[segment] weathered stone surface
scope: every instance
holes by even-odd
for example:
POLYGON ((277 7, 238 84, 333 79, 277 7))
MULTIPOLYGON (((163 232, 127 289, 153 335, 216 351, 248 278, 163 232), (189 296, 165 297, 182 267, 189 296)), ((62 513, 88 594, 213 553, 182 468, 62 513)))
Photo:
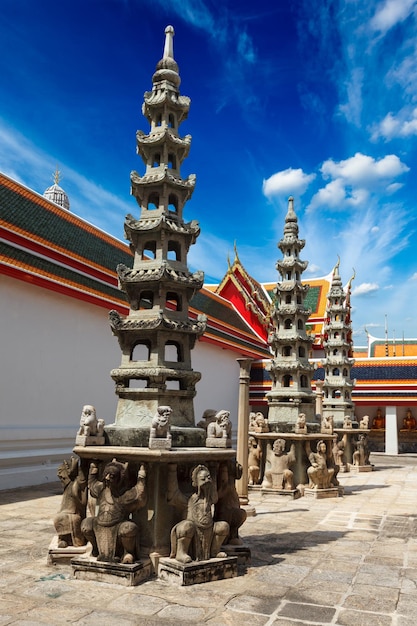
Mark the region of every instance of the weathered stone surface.
POLYGON ((181 563, 174 559, 160 558, 158 569, 158 577, 162 580, 182 586, 192 585, 196 584, 221 580, 237 576, 237 557, 229 557, 218 559, 211 559, 207 561, 203 561, 187 563, 181 563))
POLYGON ((94 560, 89 560, 88 559, 73 559, 71 563, 73 568, 74 576, 76 579, 112 583, 128 586, 135 586, 152 577, 153 573, 153 569, 150 559, 146 561, 132 564, 122 564, 101 562, 94 560))

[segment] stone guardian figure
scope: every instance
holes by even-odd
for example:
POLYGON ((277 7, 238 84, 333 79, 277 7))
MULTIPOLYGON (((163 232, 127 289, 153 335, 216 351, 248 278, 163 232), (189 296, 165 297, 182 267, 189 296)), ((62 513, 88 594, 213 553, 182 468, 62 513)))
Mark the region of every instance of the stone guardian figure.
POLYGON ((178 485, 176 464, 168 464, 168 491, 167 498, 168 504, 172 505, 179 509, 185 518, 174 526, 171 531, 171 550, 170 557, 184 564, 194 561, 207 560, 213 558, 224 558, 228 555, 220 549, 222 544, 229 534, 230 530, 229 524, 225 521, 214 521, 212 510, 213 505, 217 504, 218 498, 215 482, 212 478, 209 469, 203 465, 196 466, 191 473, 192 485, 196 491, 188 499, 180 490, 178 485))
POLYGON ((86 518, 82 524, 82 531, 91 543, 93 547, 92 554, 97 557, 97 561, 114 562, 120 562, 124 564, 134 563, 137 558, 136 547, 138 531, 137 525, 129 519, 130 514, 142 507, 146 504, 146 493, 145 482, 146 474, 144 466, 141 466, 137 476, 137 483, 130 489, 126 488, 125 477, 127 466, 114 459, 104 467, 102 482, 98 477, 98 467, 92 462, 89 471, 88 485, 90 493, 96 499, 97 513, 95 517, 86 518))
POLYGON ((65 459, 58 469, 58 476, 64 488, 60 509, 54 519, 54 524, 58 537, 58 548, 64 548, 71 546, 80 547, 86 545, 87 542, 81 530, 81 524, 86 515, 87 493, 87 479, 76 457, 72 457, 68 463, 65 459))

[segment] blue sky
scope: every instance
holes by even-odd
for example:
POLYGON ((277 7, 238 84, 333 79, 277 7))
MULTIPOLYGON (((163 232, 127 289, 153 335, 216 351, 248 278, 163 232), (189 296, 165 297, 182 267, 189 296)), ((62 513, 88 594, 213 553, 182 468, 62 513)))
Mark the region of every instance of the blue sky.
POLYGON ((180 68, 182 94, 191 97, 190 115, 179 131, 193 136, 190 154, 182 168, 182 175, 197 174, 196 190, 186 209, 185 218, 199 220, 202 232, 188 259, 192 269, 203 269, 208 283, 222 279, 235 242, 243 265, 258 281, 278 281, 275 263, 281 254, 276 245, 282 235, 288 195, 294 195, 301 237, 307 241, 301 257, 310 264, 303 278, 328 275, 340 255, 340 272, 345 283, 356 271, 352 297, 355 344, 365 345, 365 325, 372 336, 383 337, 386 321, 390 338, 417 337, 417 237, 416 233, 417 167, 417 0, 276 0, 257 4, 248 0, 39 0, 2 0, 0 30, 0 170, 41 193, 50 185, 57 164, 62 176, 61 184, 70 197, 72 211, 122 240, 124 216, 129 212, 138 215, 137 203, 130 195, 130 170, 145 171, 141 160, 135 153, 135 130, 149 131, 141 110, 144 92, 152 88, 151 77, 163 51, 165 25, 175 26, 174 54, 180 68))

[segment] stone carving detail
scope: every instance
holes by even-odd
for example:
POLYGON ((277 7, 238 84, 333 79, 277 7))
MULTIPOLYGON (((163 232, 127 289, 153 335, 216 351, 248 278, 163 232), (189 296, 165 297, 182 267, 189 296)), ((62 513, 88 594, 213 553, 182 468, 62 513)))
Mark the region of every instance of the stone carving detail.
POLYGON ((368 429, 369 429, 369 421, 370 419, 368 415, 366 415, 360 420, 359 424, 359 428, 363 430, 368 429))
POLYGON ((299 414, 296 421, 295 428, 295 433, 298 434, 307 434, 307 430, 306 417, 304 413, 299 413, 299 414))
POLYGON ((215 421, 208 424, 207 429, 206 447, 211 448, 229 448, 233 444, 231 443, 232 425, 229 418, 230 412, 225 410, 221 410, 216 413, 215 421))
POLYGON ((76 445, 104 445, 105 441, 104 434, 104 427, 105 423, 103 419, 98 419, 96 415, 96 410, 94 406, 90 405, 84 405, 81 415, 80 422, 80 426, 76 438, 76 445))
POLYGON ((333 416, 323 416, 321 422, 321 433, 324 434, 333 434, 333 416))
POLYGON ((253 436, 249 436, 248 441, 248 475, 249 479, 248 481, 249 485, 255 485, 259 484, 260 472, 260 465, 262 456, 262 452, 261 448, 258 444, 257 439, 253 436))
POLYGON ((362 466, 371 465, 369 460, 369 456, 370 452, 368 445, 368 437, 366 433, 360 433, 358 439, 353 443, 356 449, 353 455, 353 464, 356 466, 362 466))
POLYGON ((170 557, 182 563, 189 563, 194 560, 199 561, 214 558, 224 558, 228 555, 220 550, 222 544, 229 535, 230 531, 229 524, 225 521, 214 521, 212 510, 213 505, 217 504, 218 500, 216 481, 212 479, 209 469, 203 465, 196 466, 191 473, 192 485, 196 491, 188 498, 179 490, 176 464, 169 464, 168 471, 168 504, 174 506, 180 510, 184 519, 175 525, 171 531, 171 550, 170 557))
POLYGON ((316 452, 312 452, 308 442, 307 442, 306 446, 308 458, 311 464, 307 470, 307 474, 309 479, 309 483, 308 487, 311 489, 327 489, 335 487, 338 483, 335 474, 335 467, 329 465, 327 455, 327 448, 326 444, 323 440, 317 441, 316 452))
POLYGON ((349 415, 345 415, 344 417, 343 426, 344 429, 352 429, 353 427, 352 420, 350 416, 349 415))
POLYGON ((170 417, 172 413, 171 407, 167 406, 159 406, 157 409, 157 413, 152 420, 151 425, 149 441, 149 448, 152 449, 158 448, 159 449, 171 449, 172 441, 172 437, 170 431, 170 417))
POLYGON ((75 457, 71 457, 69 462, 65 460, 59 467, 57 473, 64 489, 60 509, 54 519, 54 524, 58 537, 58 548, 64 548, 70 546, 81 547, 87 543, 85 538, 81 530, 81 524, 86 515, 87 493, 87 479, 78 461, 75 457))
POLYGON ((264 433, 269 432, 269 427, 267 419, 264 416, 262 412, 257 412, 255 415, 253 420, 254 432, 259 433, 264 433))
POLYGON ((229 533, 222 544, 237 545, 242 545, 242 541, 239 536, 238 531, 245 521, 247 517, 246 511, 240 507, 240 500, 234 483, 242 477, 242 466, 238 463, 234 461, 222 463, 219 470, 218 491, 218 501, 214 509, 214 522, 227 522, 229 526, 229 533))
POLYGON ((141 466, 137 476, 137 483, 131 488, 127 490, 126 477, 128 466, 114 459, 104 467, 102 482, 98 477, 98 467, 92 462, 90 466, 88 484, 90 495, 96 499, 97 514, 93 517, 86 518, 82 523, 81 529, 85 536, 92 543, 92 555, 97 557, 97 561, 114 562, 120 562, 124 564, 134 563, 138 558, 137 547, 138 526, 129 519, 130 514, 144 506, 147 500, 145 483, 146 473, 144 466, 141 466))
POLYGON ((284 439, 279 438, 274 441, 272 449, 270 443, 268 443, 266 456, 267 466, 262 484, 262 488, 269 488, 281 490, 294 490, 294 475, 291 466, 296 462, 295 445, 292 444, 288 453, 284 452, 286 444, 284 439))
POLYGON ((345 435, 339 442, 337 436, 338 435, 334 435, 334 441, 332 451, 334 464, 342 468, 346 468, 346 459, 345 452, 346 442, 345 435))

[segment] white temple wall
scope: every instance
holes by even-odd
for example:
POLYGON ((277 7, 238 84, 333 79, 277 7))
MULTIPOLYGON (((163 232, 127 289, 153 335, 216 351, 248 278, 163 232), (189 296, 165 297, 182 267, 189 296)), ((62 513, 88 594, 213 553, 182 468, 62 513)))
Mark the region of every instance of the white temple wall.
POLYGON ((71 453, 83 404, 94 404, 98 415, 108 423, 113 421, 117 398, 114 392, 114 384, 109 374, 111 368, 120 364, 120 350, 116 339, 112 336, 106 310, 21 281, 0 275, 0 361, 1 365, 0 392, 0 489, 56 481, 56 466, 71 453))
MULTIPOLYGON (((0 366, 0 489, 5 489, 57 481, 56 471, 59 464, 71 455, 83 404, 93 404, 97 410, 97 416, 103 418, 107 424, 114 423, 117 401, 109 370, 119 366, 121 357, 119 345, 110 328, 107 310, 0 274, 0 366)), ((238 402, 239 372, 236 353, 199 341, 192 353, 192 369, 202 372, 202 379, 197 385, 197 396, 195 400, 195 417, 197 422, 206 408, 230 410, 233 426, 233 437, 236 438, 238 402)))
POLYGON ((198 341, 191 355, 193 370, 202 372, 202 378, 196 387, 197 395, 194 401, 195 418, 196 424, 201 418, 204 410, 209 409, 219 410, 224 409, 230 411, 230 418, 232 422, 232 440, 236 443, 237 435, 239 388, 239 367, 237 360, 240 355, 233 351, 220 348, 206 342, 198 341))

